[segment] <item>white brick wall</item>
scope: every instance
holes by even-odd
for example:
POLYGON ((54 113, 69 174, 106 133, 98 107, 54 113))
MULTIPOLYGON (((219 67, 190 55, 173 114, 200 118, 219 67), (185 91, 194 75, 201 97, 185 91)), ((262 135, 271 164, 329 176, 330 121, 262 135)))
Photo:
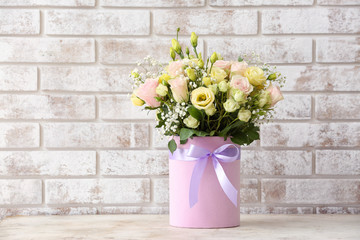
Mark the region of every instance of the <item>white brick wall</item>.
POLYGON ((261 127, 261 140, 242 150, 241 175, 241 213, 341 213, 360 214, 360 39, 360 0, 178 0, 174 1, 158 0, 133 1, 121 0, 0 0, 0 217, 15 215, 61 214, 168 213, 168 155, 165 140, 161 140, 154 128, 154 114, 148 114, 132 106, 128 98, 132 88, 126 78, 138 59, 151 55, 164 62, 169 61, 168 50, 177 27, 181 27, 180 44, 186 44, 192 30, 200 35, 199 46, 204 56, 216 50, 227 58, 237 59, 239 51, 255 49, 262 54, 265 61, 277 64, 279 69, 288 79, 284 92, 285 100, 278 104, 274 122, 261 127))

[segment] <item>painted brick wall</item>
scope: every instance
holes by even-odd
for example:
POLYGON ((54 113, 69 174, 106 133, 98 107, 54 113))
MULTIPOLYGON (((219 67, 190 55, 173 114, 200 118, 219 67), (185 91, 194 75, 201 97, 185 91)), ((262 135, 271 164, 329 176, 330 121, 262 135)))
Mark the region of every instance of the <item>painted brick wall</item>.
POLYGON ((152 117, 131 106, 127 96, 131 89, 126 77, 137 60, 149 54, 162 60, 169 60, 167 47, 178 26, 182 29, 180 38, 186 40, 193 30, 200 36, 202 52, 208 54, 215 50, 230 58, 237 58, 237 51, 245 47, 256 49, 263 54, 266 61, 277 64, 288 79, 284 94, 286 99, 279 104, 275 121, 261 127, 261 141, 243 149, 241 168, 242 179, 241 200, 243 213, 360 213, 360 0, 177 0, 173 1, 159 0, 127 1, 122 0, 0 0, 0 216, 46 214, 159 213, 168 213, 168 165, 166 145, 155 132, 152 117))

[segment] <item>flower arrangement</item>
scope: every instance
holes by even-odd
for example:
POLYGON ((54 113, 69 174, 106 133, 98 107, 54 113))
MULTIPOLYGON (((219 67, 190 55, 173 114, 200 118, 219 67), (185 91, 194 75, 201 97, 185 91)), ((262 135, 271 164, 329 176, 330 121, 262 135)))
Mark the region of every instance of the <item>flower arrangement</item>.
MULTIPOLYGON (((184 53, 178 41, 178 33, 176 39, 172 39, 172 47, 170 47, 170 54, 172 61, 166 66, 148 56, 143 61, 138 63, 142 70, 134 69, 131 73, 130 77, 133 82, 134 93, 130 96, 132 103, 137 106, 145 105, 145 109, 156 111, 157 127, 165 136, 180 136, 180 144, 186 143, 188 138, 195 136, 222 136, 225 140, 229 137, 234 144, 247 145, 259 138, 259 125, 273 116, 274 106, 277 102, 283 99, 280 89, 283 85, 286 78, 276 71, 276 67, 261 62, 257 54, 240 54, 238 61, 225 61, 220 54, 215 52, 204 61, 201 52, 197 53, 198 37, 193 31, 190 41, 193 52, 192 56, 187 46, 184 53)), ((176 143, 173 139, 168 142, 169 151, 174 152, 177 147, 176 143)))

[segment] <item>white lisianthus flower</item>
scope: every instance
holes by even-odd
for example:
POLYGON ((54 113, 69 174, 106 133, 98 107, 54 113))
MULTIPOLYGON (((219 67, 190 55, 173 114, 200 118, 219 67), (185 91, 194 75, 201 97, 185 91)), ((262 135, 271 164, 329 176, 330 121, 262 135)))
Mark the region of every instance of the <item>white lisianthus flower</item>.
POLYGON ((184 119, 184 123, 187 127, 195 129, 196 128, 199 126, 200 122, 196 119, 190 115, 189 117, 188 115, 188 117, 184 119))
POLYGON ((223 105, 225 109, 226 112, 234 112, 241 107, 239 105, 233 98, 229 98, 223 105))
POLYGON ((240 111, 239 109, 238 116, 239 120, 244 122, 248 122, 250 120, 251 116, 251 111, 247 110, 243 108, 240 111))
POLYGON ((205 109, 205 113, 210 116, 214 115, 216 111, 216 109, 213 103, 212 105, 211 105, 207 108, 205 109))
POLYGON ((223 93, 227 92, 228 88, 228 85, 226 81, 221 81, 218 85, 219 91, 223 92, 223 93))
POLYGON ((159 95, 163 97, 167 95, 168 91, 168 89, 165 85, 161 84, 159 84, 156 88, 156 93, 159 95))

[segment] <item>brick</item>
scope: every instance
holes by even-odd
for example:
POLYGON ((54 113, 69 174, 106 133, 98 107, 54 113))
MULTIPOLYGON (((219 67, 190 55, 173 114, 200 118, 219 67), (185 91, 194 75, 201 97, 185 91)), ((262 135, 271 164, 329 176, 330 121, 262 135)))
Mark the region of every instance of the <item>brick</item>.
POLYGON ((224 6, 228 7, 247 6, 269 6, 271 5, 280 6, 284 5, 285 6, 308 5, 312 5, 313 4, 313 0, 279 0, 275 1, 259 0, 254 0, 250 1, 246 0, 210 0, 210 6, 220 6, 218 7, 224 6))
POLYGON ((65 7, 73 7, 88 6, 90 7, 95 6, 95 0, 59 0, 55 1, 51 0, 3 0, 0 2, 0 6, 22 6, 26 7, 37 6, 44 6, 65 7))
POLYGON ((29 179, 7 180, 1 179, 0 182, 0 205, 21 204, 41 204, 42 200, 42 184, 40 179, 29 179))
POLYGON ((205 4, 205 0, 179 0, 175 1, 159 0, 151 0, 139 1, 117 0, 102 0, 101 2, 101 6, 110 7, 197 7, 204 6, 205 4))
POLYGON ((34 148, 39 147, 40 139, 39 141, 40 135, 39 137, 40 131, 38 123, 0 123, 0 148, 34 148))
POLYGON ((124 176, 129 175, 168 175, 168 167, 169 155, 168 151, 151 150, 131 151, 99 151, 100 163, 100 171, 101 175, 120 175, 124 176))
MULTIPOLYGON (((171 46, 171 39, 166 40, 154 39, 156 40, 142 39, 131 39, 131 41, 128 39, 100 39, 99 42, 99 58, 101 63, 110 64, 128 64, 135 63, 149 55, 161 62, 165 63, 171 60, 169 53, 169 49, 171 46)), ((189 46, 188 40, 179 39, 181 45, 184 50, 185 46, 189 46)), ((203 52, 203 42, 199 40, 197 51, 199 52, 203 52)))
POLYGON ((0 66, 0 83, 1 87, 0 91, 36 91, 37 89, 37 69, 36 67, 14 66, 0 66))
POLYGON ((14 10, 6 9, 2 9, 0 12, 0 33, 5 35, 10 34, 23 34, 32 35, 40 33, 40 14, 39 10, 22 10, 18 9, 14 10))
POLYGON ((311 96, 309 95, 296 95, 284 94, 284 100, 283 100, 276 104, 275 109, 274 119, 285 119, 298 120, 311 119, 311 96))
POLYGON ((167 178, 165 179, 161 178, 156 178, 152 180, 153 184, 153 188, 154 194, 153 199, 155 203, 168 203, 169 201, 169 179, 167 178))
POLYGON ((317 4, 320 5, 341 5, 339 6, 346 5, 360 5, 360 2, 357 0, 317 0, 317 4))
POLYGON ((309 151, 268 151, 250 150, 246 150, 241 152, 241 174, 244 175, 286 175, 290 176, 297 175, 312 175, 312 153, 309 151))
POLYGON ((315 103, 316 117, 318 119, 360 119, 360 95, 332 94, 330 95, 317 95, 315 99, 315 103))
POLYGON ((359 190, 360 184, 360 180, 340 179, 264 179, 262 182, 262 202, 267 203, 272 203, 311 204, 326 204, 345 203, 349 204, 354 203, 358 203, 360 199, 360 194, 359 190))
POLYGON ((351 214, 347 207, 316 207, 316 214, 351 214))
POLYGON ((41 87, 43 90, 58 91, 94 91, 98 92, 102 91, 109 92, 131 92, 131 84, 128 77, 133 67, 121 66, 123 67, 89 67, 81 66, 79 67, 40 67, 41 83, 41 87))
POLYGON ((100 214, 167 214, 170 212, 169 211, 168 207, 156 207, 136 206, 125 206, 121 207, 117 206, 118 207, 102 207, 100 211, 100 214))
POLYGON ((154 13, 154 29, 156 34, 169 35, 174 35, 175 29, 179 26, 179 22, 187 23, 181 27, 181 34, 191 34, 191 32, 195 32, 200 35, 212 34, 219 35, 227 34, 230 35, 252 35, 257 34, 257 11, 241 10, 193 10, 185 9, 183 10, 156 10, 154 13), (247 24, 240 24, 238 23, 246 23, 247 24))
POLYGON ((170 137, 171 136, 165 136, 161 135, 158 131, 159 130, 155 128, 156 124, 152 124, 154 125, 151 125, 152 133, 153 138, 152 139, 153 147, 163 149, 168 149, 168 144, 170 137))
POLYGON ((44 142, 46 147, 55 148, 60 148, 64 147, 73 148, 79 147, 80 148, 122 148, 135 147, 139 148, 144 147, 148 147, 149 143, 149 126, 145 123, 134 124, 128 123, 43 123, 44 133, 44 142))
POLYGON ((316 150, 316 174, 333 175, 360 175, 360 151, 352 150, 316 150))
POLYGON ((137 107, 132 105, 129 95, 103 95, 98 97, 99 103, 99 114, 101 119, 111 120, 124 119, 155 119, 155 112, 146 110, 142 108, 137 107))
POLYGON ((359 9, 353 8, 309 8, 305 9, 292 9, 270 10, 262 10, 262 32, 265 34, 284 34, 317 33, 360 33, 360 13, 359 9))
POLYGON ((82 39, 70 38, 66 39, 52 38, 0 38, 0 50, 2 53, 0 56, 0 62, 21 62, 28 63, 26 62, 49 63, 87 63, 95 61, 95 42, 91 39, 82 39))
POLYGON ((95 100, 94 96, 84 96, 44 95, 13 95, 1 95, 0 98, 0 119, 95 119, 95 100))
POLYGON ((212 38, 207 41, 208 53, 210 54, 215 51, 221 53, 225 60, 237 60, 239 55, 242 51, 246 53, 251 50, 261 49, 261 54, 262 60, 268 63, 308 63, 312 61, 312 40, 309 38, 289 38, 285 39, 275 38, 268 38, 264 39, 258 38, 238 38, 216 39, 212 38))
POLYGON ((150 183, 149 179, 132 178, 130 179, 60 179, 45 180, 46 203, 50 204, 79 203, 87 203, 91 204, 102 203, 108 204, 113 203, 136 203, 149 202, 150 196, 150 183))
POLYGON ((336 62, 345 63, 360 62, 360 38, 356 38, 350 37, 346 38, 336 37, 330 38, 322 38, 316 40, 316 62, 336 62))
POLYGON ((360 207, 348 207, 347 209, 350 214, 360 214, 360 207))
POLYGON ((261 146, 266 147, 272 146, 287 147, 304 147, 319 146, 323 147, 338 146, 354 147, 359 146, 360 138, 355 133, 360 131, 360 124, 355 122, 353 123, 328 123, 320 124, 298 123, 284 123, 278 124, 274 123, 262 125, 260 133, 261 135, 261 146))
POLYGON ((47 208, 0 208, 0 220, 1 218, 1 212, 3 212, 4 216, 4 217, 19 216, 29 216, 48 215, 87 215, 91 214, 93 215, 97 214, 97 209, 94 207, 67 207, 51 208, 45 207, 47 208))
POLYGON ((257 202, 259 201, 258 196, 258 180, 256 179, 241 179, 240 186, 240 203, 252 203, 257 202))
POLYGON ((287 80, 283 90, 288 91, 360 91, 360 84, 358 84, 358 79, 360 79, 360 66, 337 66, 333 65, 331 66, 278 66, 278 69, 283 75, 287 76, 287 80))
POLYGON ((46 175, 51 176, 81 176, 96 175, 96 151, 17 151, 0 151, 0 175, 5 176, 42 176, 46 175))
POLYGON ((312 214, 313 212, 313 208, 311 207, 271 207, 267 206, 259 207, 248 206, 244 207, 240 206, 240 213, 243 214, 312 214))
POLYGON ((150 35, 150 12, 141 10, 122 11, 104 10, 50 10, 46 12, 46 16, 45 33, 55 35, 60 34, 83 35, 150 35))

